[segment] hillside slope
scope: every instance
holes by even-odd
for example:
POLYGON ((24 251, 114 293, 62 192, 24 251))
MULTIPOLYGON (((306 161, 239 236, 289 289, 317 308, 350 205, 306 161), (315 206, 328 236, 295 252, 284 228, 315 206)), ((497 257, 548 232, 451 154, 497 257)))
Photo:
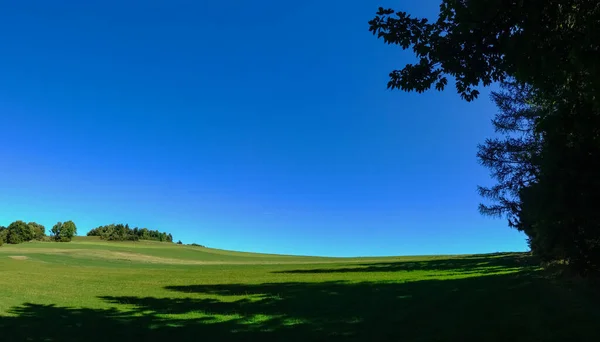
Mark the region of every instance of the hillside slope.
POLYGON ((410 257, 384 257, 342 258, 282 255, 240 252, 177 244, 152 241, 122 242, 105 241, 95 237, 78 237, 68 243, 44 242, 30 242, 17 245, 5 245, 0 248, 0 257, 9 257, 16 260, 25 260, 85 266, 100 266, 137 265, 141 267, 155 265, 199 265, 222 264, 295 264, 338 263, 426 260, 445 258, 452 258, 452 256, 410 257))

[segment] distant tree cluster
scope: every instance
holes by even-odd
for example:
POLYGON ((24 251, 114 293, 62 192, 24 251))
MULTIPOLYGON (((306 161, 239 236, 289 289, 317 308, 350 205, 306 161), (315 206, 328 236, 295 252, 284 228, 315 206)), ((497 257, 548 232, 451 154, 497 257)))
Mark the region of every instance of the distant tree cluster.
POLYGON ((170 233, 162 232, 155 230, 150 230, 146 228, 140 228, 136 227, 131 229, 128 224, 108 224, 110 225, 100 226, 90 230, 87 234, 87 236, 98 236, 102 239, 109 241, 128 241, 149 240, 167 242, 173 242, 173 238, 170 233))
POLYGON ((12 244, 17 244, 34 240, 42 241, 45 240, 52 240, 62 242, 66 242, 70 241, 77 231, 74 221, 60 222, 53 226, 50 237, 46 235, 46 231, 44 226, 35 222, 31 222, 27 223, 18 219, 17 221, 13 222, 7 227, 0 226, 0 245, 5 243, 12 244))
POLYGON ((75 223, 72 221, 68 221, 63 223, 59 222, 55 225, 53 227, 51 231, 54 240, 61 242, 67 242, 71 241, 73 236, 77 234, 77 229, 75 223))

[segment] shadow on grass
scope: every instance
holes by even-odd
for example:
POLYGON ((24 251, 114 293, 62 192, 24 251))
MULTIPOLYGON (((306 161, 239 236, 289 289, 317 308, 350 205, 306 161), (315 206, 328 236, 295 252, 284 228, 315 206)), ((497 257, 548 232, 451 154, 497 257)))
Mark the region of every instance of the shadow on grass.
POLYGON ((460 257, 455 257, 418 261, 405 261, 391 262, 363 263, 355 264, 350 267, 324 268, 304 268, 292 270, 276 271, 272 273, 295 274, 345 273, 384 272, 428 271, 451 271, 454 273, 476 273, 480 274, 495 273, 499 271, 514 270, 519 270, 525 267, 534 266, 540 264, 526 253, 495 253, 497 254, 477 255, 472 255, 460 257))
POLYGON ((49 305, 26 304, 11 309, 12 317, 0 317, 0 340, 5 341, 276 341, 558 341, 600 341, 598 306, 598 302, 589 302, 570 291, 561 291, 530 269, 522 268, 521 272, 446 280, 426 280, 402 283, 386 282, 290 282, 280 283, 171 286, 166 288, 183 298, 126 297, 100 297, 105 301, 114 305, 113 309, 89 309, 60 307, 49 305))

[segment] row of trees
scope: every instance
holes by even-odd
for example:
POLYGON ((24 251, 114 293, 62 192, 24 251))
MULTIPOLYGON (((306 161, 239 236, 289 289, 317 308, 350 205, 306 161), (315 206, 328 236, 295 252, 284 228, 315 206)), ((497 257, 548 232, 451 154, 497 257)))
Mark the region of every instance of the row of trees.
POLYGON ((112 241, 127 241, 150 240, 168 242, 173 242, 173 238, 170 233, 162 232, 155 230, 150 230, 146 228, 140 228, 136 227, 131 229, 128 224, 109 224, 111 225, 100 226, 91 230, 87 234, 87 236, 98 236, 102 239, 112 241))
POLYGON ((13 244, 17 244, 34 240, 52 240, 62 242, 66 242, 70 241, 77 231, 76 225, 73 221, 59 222, 51 228, 51 236, 46 236, 46 230, 44 226, 35 222, 24 223, 26 222, 19 220, 14 222, 13 222, 7 227, 0 226, 0 245, 6 243, 13 244))
MULTIPOLYGON (((69 242, 77 233, 77 227, 73 221, 59 222, 53 226, 50 232, 50 236, 46 235, 46 227, 36 222, 26 222, 19 220, 11 223, 8 227, 0 226, 0 245, 5 243, 12 244, 17 244, 34 240, 43 241, 48 241, 69 242)), ((103 239, 111 241, 128 241, 149 240, 169 242, 173 242, 173 238, 170 233, 162 232, 145 228, 136 228, 131 229, 128 224, 112 224, 104 226, 100 226, 89 231, 86 236, 99 236, 103 239)))
POLYGON ((371 32, 389 44, 395 44, 404 49, 411 48, 419 62, 391 72, 387 88, 421 92, 433 88, 443 91, 449 79, 454 80, 457 91, 464 100, 473 101, 480 95, 476 87, 500 83, 503 89, 493 93, 492 98, 500 110, 492 122, 500 136, 481 145, 478 156, 481 163, 490 170, 496 182, 495 186, 479 188, 479 193, 489 201, 479 207, 484 215, 507 216, 510 225, 526 234, 532 251, 546 261, 563 260, 582 274, 600 271, 600 141, 600 4, 597 0, 443 0, 437 21, 412 17, 409 13, 380 8, 375 18, 369 22, 371 32))

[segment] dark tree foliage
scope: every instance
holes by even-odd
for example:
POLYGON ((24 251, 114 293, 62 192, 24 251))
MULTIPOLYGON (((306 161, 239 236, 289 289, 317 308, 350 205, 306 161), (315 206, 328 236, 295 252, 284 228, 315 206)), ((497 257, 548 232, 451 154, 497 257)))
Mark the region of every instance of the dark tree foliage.
POLYGON ((45 226, 42 225, 35 222, 29 222, 28 225, 29 226, 31 230, 33 235, 33 239, 37 240, 41 240, 46 236, 45 233, 45 226))
POLYGON ((70 242, 77 233, 77 229, 75 223, 72 221, 68 221, 64 222, 59 222, 52 227, 51 232, 53 237, 55 241, 62 242, 70 242))
POLYGON ((29 241, 33 239, 33 234, 29 226, 23 221, 18 220, 10 224, 7 228, 7 235, 6 239, 7 243, 12 244, 17 244, 29 241))
POLYGON ((42 240, 46 237, 45 233, 45 227, 39 223, 33 222, 26 223, 23 221, 19 220, 10 224, 9 227, 0 227, 0 244, 7 243, 16 244, 33 240, 42 240))
POLYGON ((387 43, 398 45, 405 49, 411 48, 419 61, 415 64, 408 64, 404 68, 390 72, 389 88, 422 92, 433 87, 442 91, 448 83, 448 75, 454 78, 457 91, 464 99, 471 101, 479 95, 478 86, 485 86, 514 77, 520 82, 530 84, 544 92, 566 91, 565 86, 571 84, 586 84, 585 88, 580 90, 593 97, 598 94, 600 83, 598 57, 600 2, 591 0, 443 0, 437 20, 432 22, 424 18, 415 18, 405 12, 380 8, 375 18, 369 22, 369 30, 387 43))
POLYGON ((7 228, 3 226, 0 226, 0 246, 1 246, 5 243, 7 243, 7 228))
POLYGON ((526 232, 533 251, 547 260, 562 259, 582 273, 600 269, 600 211, 595 203, 600 203, 600 85, 600 1, 594 0, 443 0, 437 21, 415 18, 406 13, 380 8, 375 18, 369 22, 371 31, 387 43, 399 45, 404 49, 412 48, 419 62, 390 73, 389 88, 421 92, 433 88, 443 90, 451 77, 461 98, 472 101, 479 95, 478 87, 509 80, 513 87, 493 96, 501 111, 493 125, 503 138, 488 140, 480 149, 479 160, 491 170, 498 183, 490 188, 480 188, 480 193, 493 202, 480 208, 484 214, 507 215, 511 225, 526 232))
POLYGON ((481 164, 491 170, 491 176, 498 182, 493 187, 478 187, 479 194, 492 202, 488 204, 481 204, 479 208, 482 214, 497 217, 506 216, 510 226, 524 232, 529 228, 523 220, 522 213, 521 190, 536 182, 539 174, 540 155, 542 146, 542 135, 536 132, 536 123, 543 113, 544 109, 535 103, 535 95, 531 87, 509 82, 504 82, 501 91, 492 92, 492 99, 499 110, 492 122, 495 131, 502 136, 488 139, 480 146, 477 156, 481 164))
POLYGON ((146 228, 140 228, 136 227, 131 229, 128 224, 109 224, 111 225, 102 226, 92 229, 87 233, 87 236, 98 236, 104 240, 113 241, 128 241, 149 240, 169 242, 173 242, 173 238, 172 235, 165 232, 161 232, 157 230, 150 230, 146 228))
POLYGON ((536 247, 545 259, 565 259, 580 272, 600 271, 600 211, 598 205, 600 201, 600 139, 600 110, 584 99, 576 99, 570 102, 572 108, 568 109, 563 105, 559 106, 557 113, 542 118, 539 125, 544 134, 544 142, 541 156, 540 171, 537 183, 523 192, 522 198, 527 207, 527 218, 533 225, 537 234, 536 239, 536 247))

